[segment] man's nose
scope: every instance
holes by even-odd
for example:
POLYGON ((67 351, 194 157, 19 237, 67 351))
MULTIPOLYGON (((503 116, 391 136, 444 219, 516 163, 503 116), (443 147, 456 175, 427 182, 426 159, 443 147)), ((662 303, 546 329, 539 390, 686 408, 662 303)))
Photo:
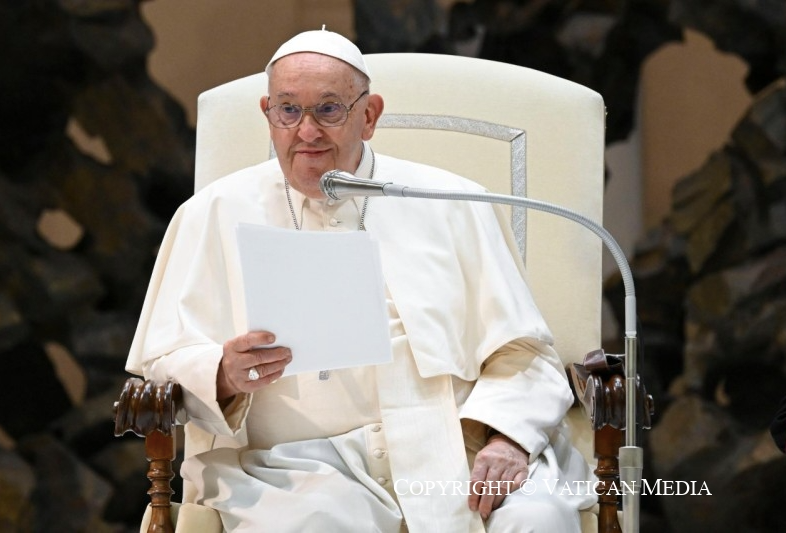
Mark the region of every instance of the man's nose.
POLYGON ((312 142, 322 135, 321 127, 310 110, 309 112, 305 112, 298 127, 298 135, 304 142, 312 142))

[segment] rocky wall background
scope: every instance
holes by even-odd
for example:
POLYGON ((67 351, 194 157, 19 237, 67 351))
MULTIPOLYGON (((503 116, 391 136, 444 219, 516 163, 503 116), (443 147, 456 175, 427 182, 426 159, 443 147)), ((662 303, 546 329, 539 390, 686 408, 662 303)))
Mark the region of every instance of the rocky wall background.
MULTIPOLYGON (((157 248, 170 215, 191 192, 195 138, 177 104, 148 78, 144 62, 154 43, 135 0, 1 0, 0 9, 0 219, 0 361, 7 377, 0 388, 0 532, 133 532, 148 488, 142 439, 112 437, 111 407, 126 376, 123 366, 157 248)), ((636 85, 641 61, 665 43, 682 39, 682 30, 689 27, 709 36, 720 50, 739 55, 750 67, 746 84, 756 100, 725 146, 675 188, 672 212, 659 229, 642 240, 633 260, 645 348, 642 374, 658 405, 655 429, 646 433, 647 478, 706 480, 714 496, 644 497, 642 531, 786 531, 779 505, 784 500, 786 461, 774 448, 766 428, 786 387, 786 4, 780 0, 478 0, 443 11, 435 2, 356 0, 357 41, 365 52, 418 51, 468 54, 532 67, 586 84, 615 105, 608 119, 608 142, 625 139, 633 126, 636 85)), ((609 302, 620 301, 618 282, 607 281, 609 302)))

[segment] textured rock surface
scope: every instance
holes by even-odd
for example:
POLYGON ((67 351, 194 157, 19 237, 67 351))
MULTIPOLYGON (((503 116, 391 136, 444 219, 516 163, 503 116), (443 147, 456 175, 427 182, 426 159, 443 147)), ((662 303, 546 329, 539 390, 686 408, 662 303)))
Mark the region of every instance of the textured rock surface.
MULTIPOLYGON (((657 497, 645 503, 663 513, 673 531, 778 531, 786 528, 781 509, 784 493, 782 482, 763 482, 786 469, 786 458, 776 449, 768 430, 781 398, 786 396, 786 246, 783 215, 786 202, 786 82, 779 80, 759 93, 752 106, 734 130, 728 144, 691 175, 684 178, 674 189, 672 212, 666 222, 637 253, 632 263, 642 309, 643 339, 649 358, 644 364, 649 389, 657 390, 659 421, 649 435, 647 446, 651 468, 647 478, 706 481, 713 496, 657 497), (663 364, 680 364, 665 374, 663 364)), ((620 300, 620 285, 608 288, 613 300, 620 300)))

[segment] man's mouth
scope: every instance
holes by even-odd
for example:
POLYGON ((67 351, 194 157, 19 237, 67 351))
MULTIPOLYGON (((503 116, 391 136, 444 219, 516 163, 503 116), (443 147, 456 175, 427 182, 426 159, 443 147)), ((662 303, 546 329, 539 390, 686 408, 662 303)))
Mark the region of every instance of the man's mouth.
POLYGON ((323 155, 329 151, 326 149, 302 149, 294 151, 295 155, 299 155, 310 158, 317 157, 323 155))

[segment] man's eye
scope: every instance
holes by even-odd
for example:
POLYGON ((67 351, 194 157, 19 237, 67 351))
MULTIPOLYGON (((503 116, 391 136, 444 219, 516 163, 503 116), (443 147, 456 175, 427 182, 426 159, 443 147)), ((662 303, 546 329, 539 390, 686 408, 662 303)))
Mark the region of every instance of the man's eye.
POLYGON ((318 113, 325 115, 330 115, 338 113, 341 111, 341 105, 337 103, 328 102, 330 103, 323 103, 318 106, 318 113))
POLYGON ((280 112, 286 114, 296 114, 300 113, 300 109, 299 106, 288 104, 283 104, 279 106, 280 112))

